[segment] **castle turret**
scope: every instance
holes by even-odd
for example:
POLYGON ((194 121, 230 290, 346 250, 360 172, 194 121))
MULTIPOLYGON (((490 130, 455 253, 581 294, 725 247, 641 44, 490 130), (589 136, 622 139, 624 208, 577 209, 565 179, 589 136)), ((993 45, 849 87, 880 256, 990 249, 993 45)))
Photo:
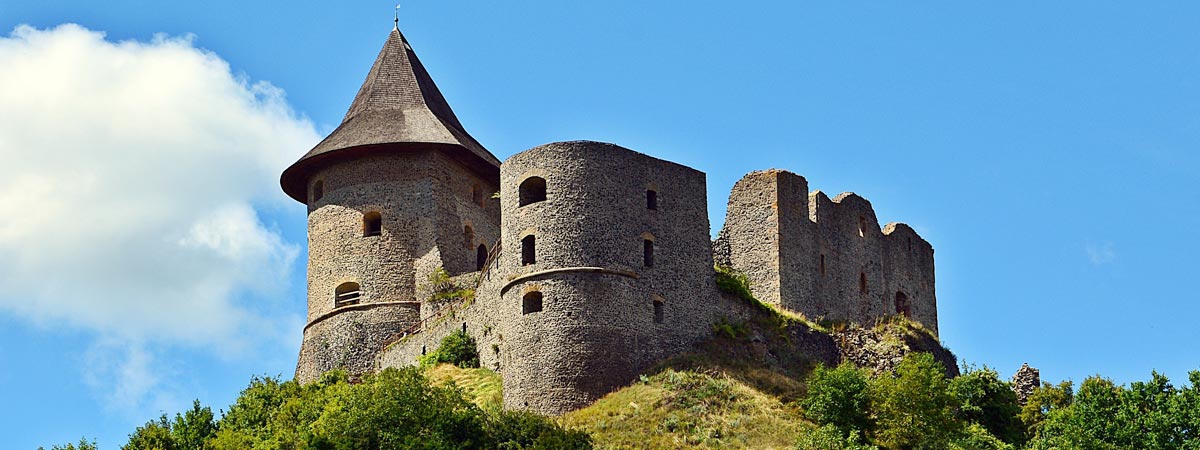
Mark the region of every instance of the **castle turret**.
POLYGON ((383 344, 412 328, 421 319, 423 282, 440 267, 455 275, 478 270, 485 255, 499 239, 499 203, 491 197, 499 189, 499 161, 467 133, 399 30, 393 29, 339 127, 281 174, 281 186, 289 196, 308 205, 308 315, 296 375, 298 381, 307 382, 336 367, 358 374, 372 369, 375 356, 383 344))
POLYGON ((555 414, 578 408, 631 381, 660 358, 680 352, 711 333, 712 314, 717 299, 708 229, 704 173, 610 144, 578 141, 547 144, 519 153, 506 160, 501 170, 502 238, 505 245, 498 264, 504 275, 496 315, 508 318, 499 322, 499 332, 505 337, 502 351, 505 407, 555 414))

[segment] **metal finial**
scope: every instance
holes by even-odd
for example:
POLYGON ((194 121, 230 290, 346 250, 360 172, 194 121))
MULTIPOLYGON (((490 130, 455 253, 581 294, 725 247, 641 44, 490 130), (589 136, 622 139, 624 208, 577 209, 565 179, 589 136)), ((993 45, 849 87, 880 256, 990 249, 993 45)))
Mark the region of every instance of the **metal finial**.
POLYGON ((398 21, 399 23, 398 15, 400 7, 400 3, 395 6, 394 29, 398 30, 398 21))

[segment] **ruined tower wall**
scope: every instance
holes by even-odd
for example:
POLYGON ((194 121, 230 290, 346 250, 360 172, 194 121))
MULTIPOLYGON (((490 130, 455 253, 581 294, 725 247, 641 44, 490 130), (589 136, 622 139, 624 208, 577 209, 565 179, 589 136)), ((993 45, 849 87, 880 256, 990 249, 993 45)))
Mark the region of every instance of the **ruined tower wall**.
POLYGON ((901 293, 908 301, 911 318, 927 326, 936 333, 938 326, 935 284, 934 251, 932 245, 922 238, 908 225, 900 223, 888 223, 883 230, 886 244, 884 265, 888 270, 886 277, 887 284, 885 294, 891 294, 885 301, 892 300, 891 306, 896 307, 897 298, 901 293))
POLYGON ((507 407, 556 414, 577 408, 634 379, 639 372, 658 359, 683 350, 710 332, 711 315, 717 300, 707 228, 705 180, 701 172, 609 144, 582 141, 548 144, 514 155, 501 166, 502 230, 504 248, 498 264, 506 283, 500 288, 498 316, 510 318, 499 322, 499 331, 504 337, 500 350, 507 407), (531 177, 545 179, 546 200, 520 206, 520 185, 531 177), (532 264, 522 264, 522 238, 535 235, 536 259, 532 264), (526 312, 526 295, 541 295, 540 311, 526 312), (653 262, 647 267, 646 240, 653 241, 653 262), (656 209, 649 208, 647 190, 656 192, 656 209))
POLYGON ((779 259, 780 237, 779 184, 775 175, 765 172, 756 172, 742 178, 735 185, 728 201, 726 218, 714 244, 714 258, 717 264, 738 269, 747 277, 753 293, 761 301, 773 304, 780 304, 780 272, 779 259))
POLYGON ((717 261, 747 274, 753 292, 759 299, 811 317, 865 323, 890 314, 906 314, 936 331, 936 306, 933 289, 933 252, 931 246, 904 224, 893 224, 882 230, 870 202, 856 194, 843 193, 832 200, 818 190, 808 194, 805 178, 786 171, 770 170, 748 174, 736 184, 730 196, 725 224, 713 246, 717 261), (903 302, 897 302, 898 295, 903 295, 903 302))
POLYGON ((474 270, 475 250, 466 247, 462 230, 465 223, 472 223, 476 242, 498 238, 498 209, 493 202, 491 210, 473 203, 470 188, 475 185, 494 190, 496 182, 483 180, 437 151, 409 151, 378 154, 331 164, 309 179, 309 206, 308 318, 297 369, 297 380, 310 381, 329 369, 340 367, 357 374, 373 369, 379 347, 420 320, 421 302, 427 296, 426 277, 440 266, 459 272, 474 270), (347 282, 359 283, 359 298, 351 304, 335 307, 335 288, 347 282), (365 215, 380 215, 380 233, 376 236, 365 236, 365 215), (319 199, 315 198, 318 184, 322 192, 319 199))
POLYGON ((816 237, 820 244, 821 254, 807 256, 819 259, 822 254, 826 257, 827 267, 823 276, 819 271, 792 274, 798 277, 818 277, 822 285, 816 296, 818 303, 824 307, 824 317, 867 324, 889 313, 884 309, 883 294, 885 285, 883 263, 883 237, 871 204, 866 200, 852 193, 842 193, 829 202, 823 194, 814 196, 818 201, 811 203, 817 208, 810 216, 815 216, 818 233, 816 237))

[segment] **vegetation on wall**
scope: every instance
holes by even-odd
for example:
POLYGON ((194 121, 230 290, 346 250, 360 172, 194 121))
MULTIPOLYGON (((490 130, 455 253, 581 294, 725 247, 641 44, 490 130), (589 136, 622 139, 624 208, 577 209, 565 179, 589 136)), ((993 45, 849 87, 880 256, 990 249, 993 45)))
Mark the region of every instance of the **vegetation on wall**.
POLYGON ((427 278, 431 289, 431 293, 428 300, 431 302, 441 302, 449 300, 460 300, 469 301, 474 299, 475 291, 472 289, 464 287, 455 282, 451 277, 448 271, 439 267, 432 272, 427 278))
POLYGON ((462 331, 458 331, 443 338, 436 350, 420 357, 420 366, 425 369, 443 362, 464 368, 478 368, 480 364, 476 340, 468 334, 462 331))

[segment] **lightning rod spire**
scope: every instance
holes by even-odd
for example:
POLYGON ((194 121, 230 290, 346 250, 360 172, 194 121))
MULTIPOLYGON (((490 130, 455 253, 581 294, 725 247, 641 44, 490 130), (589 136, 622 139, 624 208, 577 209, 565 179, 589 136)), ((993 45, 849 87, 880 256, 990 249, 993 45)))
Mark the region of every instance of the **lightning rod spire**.
POLYGON ((394 29, 398 31, 398 21, 399 23, 398 15, 400 7, 400 4, 397 4, 395 7, 394 25, 394 29))

